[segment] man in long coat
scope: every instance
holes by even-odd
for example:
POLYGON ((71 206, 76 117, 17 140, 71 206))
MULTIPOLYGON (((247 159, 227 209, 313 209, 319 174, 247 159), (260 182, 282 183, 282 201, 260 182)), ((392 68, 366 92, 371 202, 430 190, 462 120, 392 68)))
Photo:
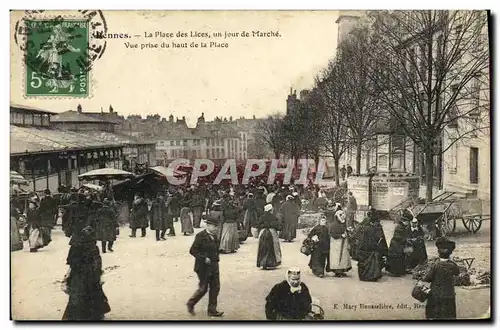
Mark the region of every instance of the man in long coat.
POLYGON ((137 229, 141 228, 141 237, 146 237, 146 228, 148 227, 147 216, 147 210, 148 206, 144 198, 140 197, 138 193, 134 197, 134 200, 131 211, 131 219, 130 223, 131 233, 130 237, 136 237, 137 229))
POLYGON ((165 240, 165 236, 167 228, 167 224, 168 208, 162 192, 161 192, 157 194, 157 198, 153 202, 152 211, 153 215, 152 220, 150 225, 151 229, 155 231, 156 241, 165 240))
POLYGON ((96 239, 101 241, 102 249, 102 253, 106 253, 108 251, 113 252, 113 245, 117 235, 117 230, 119 226, 118 221, 117 214, 114 210, 109 199, 105 198, 102 207, 97 211, 96 215, 97 219, 96 228, 96 239))
POLYGON ((278 218, 282 221, 283 227, 280 233, 280 238, 288 242, 292 242, 296 237, 296 231, 298 223, 298 219, 300 214, 300 210, 296 203, 291 195, 288 195, 285 202, 283 203, 279 212, 278 218))

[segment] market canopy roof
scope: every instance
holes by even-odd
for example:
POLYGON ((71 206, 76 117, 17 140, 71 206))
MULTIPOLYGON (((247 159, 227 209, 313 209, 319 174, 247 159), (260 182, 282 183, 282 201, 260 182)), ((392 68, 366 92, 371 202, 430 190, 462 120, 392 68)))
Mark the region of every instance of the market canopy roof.
POLYGON ((11 154, 31 152, 52 151, 68 149, 89 148, 94 147, 98 148, 106 147, 123 146, 123 143, 117 141, 103 140, 98 136, 94 136, 90 134, 85 134, 64 130, 47 128, 19 126, 15 125, 10 125, 10 135, 11 139, 10 150, 11 154))
POLYGON ((85 173, 78 176, 79 180, 109 180, 113 179, 118 180, 123 180, 135 177, 133 173, 117 169, 111 168, 100 168, 102 169, 93 170, 85 173))
POLYGON ((15 184, 19 184, 28 185, 28 181, 21 175, 18 172, 14 171, 10 171, 10 182, 15 184))

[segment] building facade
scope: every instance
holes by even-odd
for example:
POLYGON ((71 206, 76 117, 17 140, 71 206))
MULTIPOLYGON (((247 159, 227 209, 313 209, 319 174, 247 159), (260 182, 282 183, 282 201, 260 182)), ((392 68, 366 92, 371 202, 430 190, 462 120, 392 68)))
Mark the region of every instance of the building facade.
MULTIPOLYGON (((463 136, 457 132, 456 126, 450 125, 445 129, 437 146, 444 152, 434 157, 434 182, 438 188, 447 191, 453 191, 469 196, 476 196, 481 199, 490 200, 490 182, 491 178, 490 165, 490 99, 489 71, 485 70, 480 77, 475 77, 465 88, 476 92, 470 93, 470 99, 462 105, 457 105, 456 111, 467 115, 461 118, 454 124, 461 128, 461 132, 473 131, 463 136), (474 126, 481 128, 474 131, 474 126), (459 135, 461 140, 455 142, 459 135)), ((395 135, 391 137, 383 134, 377 134, 377 139, 382 138, 384 142, 379 141, 368 143, 363 147, 360 172, 365 173, 370 167, 375 166, 377 170, 402 171, 415 174, 423 177, 425 173, 425 165, 423 153, 413 146, 412 141, 402 136, 395 135)), ((339 44, 357 25, 366 23, 365 12, 359 11, 341 12, 337 21, 339 34, 338 39, 339 44)), ((486 23, 481 32, 473 31, 467 32, 477 34, 475 47, 488 47, 488 28, 486 23)), ((348 150, 342 160, 341 165, 351 165, 355 171, 356 157, 355 150, 348 150)), ((468 57, 472 56, 475 48, 471 48, 468 52, 463 54, 461 61, 467 61, 468 57)), ((436 43, 440 42, 437 37, 436 43)))

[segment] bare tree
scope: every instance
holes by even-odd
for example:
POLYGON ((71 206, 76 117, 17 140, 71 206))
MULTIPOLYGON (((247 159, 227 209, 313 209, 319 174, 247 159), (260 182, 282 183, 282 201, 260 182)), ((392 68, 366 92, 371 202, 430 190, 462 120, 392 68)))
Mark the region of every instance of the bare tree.
POLYGON ((347 117, 341 100, 343 93, 338 57, 336 60, 332 60, 320 78, 316 80, 317 89, 323 100, 324 113, 322 130, 320 130, 321 138, 321 143, 325 151, 331 154, 334 161, 335 175, 336 186, 339 186, 339 165, 341 157, 345 154, 349 145, 348 136, 348 126, 347 117))
POLYGON ((440 156, 457 141, 489 129, 489 120, 481 115, 488 117, 489 99, 489 51, 485 35, 487 30, 487 11, 387 11, 371 13, 374 20, 371 48, 367 53, 370 57, 372 80, 377 86, 377 93, 391 119, 425 156, 426 198, 431 201, 434 172, 434 156, 440 156), (443 147, 443 137, 448 135, 448 144, 443 147))
POLYGON ((360 175, 361 165, 361 156, 364 144, 373 139, 375 134, 375 126, 379 117, 381 107, 381 103, 376 93, 376 86, 370 78, 372 67, 369 62, 370 58, 371 39, 368 27, 361 27, 353 30, 343 42, 339 45, 337 57, 337 65, 336 74, 337 78, 335 84, 340 84, 341 91, 338 96, 338 100, 339 104, 344 110, 342 114, 346 119, 348 128, 348 135, 356 151, 356 173, 360 175))
POLYGON ((262 141, 264 141, 274 153, 275 158, 279 159, 280 155, 285 151, 285 138, 283 130, 283 117, 279 114, 275 114, 270 116, 264 120, 259 121, 256 126, 256 137, 262 141))
POLYGON ((266 142, 262 140, 261 136, 256 136, 254 140, 248 144, 247 151, 249 160, 250 159, 263 159, 268 157, 269 149, 265 147, 267 147, 268 146, 266 142))
POLYGON ((283 119, 282 126, 282 134, 284 145, 284 151, 290 158, 294 160, 294 167, 296 169, 297 161, 302 154, 304 150, 303 146, 304 132, 304 120, 306 119, 304 113, 305 113, 303 104, 300 102, 295 110, 287 114, 283 119))
POLYGON ((302 113, 301 116, 302 122, 299 123, 300 127, 298 129, 302 131, 300 138, 302 153, 305 156, 313 159, 315 163, 316 173, 318 172, 319 161, 323 148, 323 137, 321 133, 325 124, 324 120, 325 118, 325 106, 322 94, 318 87, 314 87, 311 91, 309 91, 301 102, 299 108, 302 113))

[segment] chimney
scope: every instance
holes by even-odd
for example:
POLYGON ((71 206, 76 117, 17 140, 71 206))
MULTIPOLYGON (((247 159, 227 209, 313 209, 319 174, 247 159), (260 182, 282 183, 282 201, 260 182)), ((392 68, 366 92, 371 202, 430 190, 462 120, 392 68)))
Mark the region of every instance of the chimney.
POLYGON ((292 95, 292 91, 293 93, 292 88, 292 87, 290 87, 290 95, 292 95))
POLYGON ((296 90, 294 90, 294 96, 296 96, 296 90))
POLYGON ((82 108, 80 104, 77 106, 77 113, 82 113, 82 108))
POLYGON ((114 112, 114 110, 111 104, 109 107, 109 112, 112 113, 114 112))
POLYGON ((182 120, 185 121, 185 116, 184 117, 183 115, 182 120))
POLYGON ((101 113, 103 113, 103 107, 101 105, 101 113))

